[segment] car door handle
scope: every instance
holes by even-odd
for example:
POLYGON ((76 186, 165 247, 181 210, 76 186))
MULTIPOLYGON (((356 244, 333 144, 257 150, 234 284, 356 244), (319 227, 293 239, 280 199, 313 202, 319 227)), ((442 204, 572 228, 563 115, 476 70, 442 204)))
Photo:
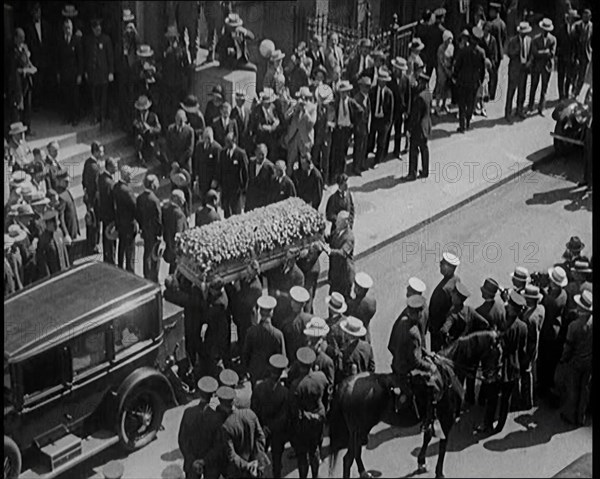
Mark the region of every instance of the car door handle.
POLYGON ((73 419, 72 415, 68 413, 65 413, 64 416, 68 421, 72 421, 73 419))

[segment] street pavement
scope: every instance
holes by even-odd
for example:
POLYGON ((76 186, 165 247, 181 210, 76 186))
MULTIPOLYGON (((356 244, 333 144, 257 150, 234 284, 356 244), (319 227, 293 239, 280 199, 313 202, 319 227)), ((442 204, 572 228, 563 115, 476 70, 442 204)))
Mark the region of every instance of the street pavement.
MULTIPOLYGON (((461 262, 457 272, 473 294, 466 303, 476 307, 481 300, 479 288, 486 276, 493 276, 503 285, 509 285, 509 273, 518 265, 527 266, 530 271, 543 270, 559 260, 569 236, 578 235, 587 244, 585 252, 591 256, 592 230, 591 197, 575 187, 582 169, 577 157, 556 159, 526 177, 520 176, 456 211, 357 261, 357 270, 367 271, 374 279, 373 293, 378 303, 378 310, 371 324, 371 337, 378 371, 389 372, 390 356, 387 350, 387 342, 393 322, 405 304, 405 289, 408 278, 415 274, 427 284, 426 298, 440 279, 438 264, 443 250, 460 252, 461 262)), ((559 419, 557 412, 542 404, 528 412, 511 413, 503 433, 483 439, 471 435, 472 427, 479 422, 482 412, 477 406, 465 414, 452 432, 445 463, 445 477, 551 477, 592 448, 592 427, 570 428, 559 419)), ((127 456, 116 446, 78 467, 62 478, 98 478, 103 464, 114 459, 123 461, 126 478, 158 478, 170 464, 183 464, 177 445, 177 434, 184 406, 167 411, 157 439, 143 449, 127 456)), ((381 423, 373 429, 363 455, 365 466, 377 476, 406 477, 414 471, 421 440, 418 428, 401 429, 381 423)), ((286 451, 284 458, 284 477, 298 477, 295 463, 286 451)), ((327 287, 320 287, 315 304, 317 313, 325 314, 324 299, 327 287)), ((429 448, 428 463, 432 471, 437 459, 437 440, 429 448)), ((321 467, 321 477, 327 477, 327 459, 321 467)), ((336 477, 341 477, 341 460, 334 472, 336 477)), ((417 477, 432 477, 434 472, 429 472, 417 477)), ((355 467, 352 473, 357 478, 355 467)))

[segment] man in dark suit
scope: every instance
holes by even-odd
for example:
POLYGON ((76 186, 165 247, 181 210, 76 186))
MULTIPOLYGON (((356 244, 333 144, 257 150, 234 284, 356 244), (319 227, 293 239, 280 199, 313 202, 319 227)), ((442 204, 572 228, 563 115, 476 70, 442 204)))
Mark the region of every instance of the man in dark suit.
POLYGON ((152 254, 156 244, 161 241, 162 232, 163 228, 162 223, 162 214, 161 205, 159 200, 155 193, 159 186, 159 181, 155 174, 149 174, 144 179, 144 191, 136 198, 136 217, 140 227, 142 238, 144 242, 143 263, 143 273, 145 278, 158 283, 159 263, 161 258, 154 258, 152 254))
POLYGON ((209 189, 203 199, 203 207, 199 208, 198 209, 195 214, 195 226, 198 227, 206 225, 216 221, 220 221, 221 217, 217 210, 218 202, 218 194, 214 189, 209 189))
POLYGON ((349 212, 345 210, 338 212, 336 220, 336 226, 334 231, 328 240, 329 245, 325 251, 329 256, 330 263, 328 280, 330 287, 330 293, 335 292, 341 293, 346 299, 350 299, 350 295, 354 278, 354 262, 353 258, 355 241, 353 232, 350 225, 349 216, 349 212))
POLYGON ((351 297, 348 301, 348 305, 347 316, 353 316, 361 320, 367 331, 365 336, 367 342, 371 342, 369 326, 371 321, 376 314, 377 306, 376 300, 373 296, 368 294, 369 291, 373 285, 373 280, 369 275, 363 272, 358 272, 355 276, 353 291, 351 297))
POLYGON ((221 191, 221 202, 225 217, 226 219, 233 214, 241 214, 243 207, 243 197, 248 187, 248 160, 245 152, 236 145, 233 133, 228 133, 225 138, 225 148, 220 152, 217 176, 217 181, 221 191))
POLYGON ((282 201, 291 197, 297 196, 295 185, 290 177, 286 173, 287 166, 285 160, 277 160, 274 165, 275 174, 272 200, 271 198, 271 203, 282 201))
POLYGON ((322 46, 322 39, 320 35, 314 34, 310 41, 310 48, 306 55, 312 60, 312 75, 313 77, 319 65, 325 66, 325 58, 322 46))
MULTIPOLYGON (((391 61, 392 68, 392 79, 389 86, 392 91, 394 98, 393 129, 394 127, 394 155, 399 158, 402 152, 401 147, 401 142, 403 134, 403 126, 407 120, 411 99, 411 90, 409 78, 406 73, 408 69, 408 63, 403 57, 397 57, 391 61)), ((389 144, 391 137, 391 128, 388 136, 387 145, 389 144)), ((384 150, 388 152, 388 145, 384 150)), ((408 138, 406 144, 408 145, 408 138)))
POLYGON ((53 84, 53 80, 50 75, 52 62, 51 62, 53 43, 53 33, 50 24, 47 20, 42 18, 40 2, 34 2, 31 7, 31 21, 25 26, 25 30, 27 42, 31 55, 31 61, 38 70, 34 78, 32 102, 34 108, 38 108, 44 100, 48 91, 48 87, 53 84))
POLYGON ((249 162, 248 173, 248 187, 246 197, 245 211, 250 211, 253 209, 265 206, 271 203, 275 197, 275 168, 273 163, 267 159, 268 151, 266 145, 261 143, 257 145, 255 152, 256 159, 249 162))
POLYGON ((381 68, 385 68, 386 54, 380 50, 376 50, 371 53, 372 59, 372 64, 366 68, 364 70, 359 77, 368 77, 370 80, 370 84, 373 89, 378 85, 378 78, 381 68))
POLYGON ((58 38, 58 43, 56 51, 57 71, 57 81, 60 87, 61 97, 65 105, 65 119, 74 126, 79 122, 79 88, 82 82, 82 77, 84 68, 83 51, 81 39, 73 34, 73 25, 71 19, 65 19, 63 23, 63 35, 58 38))
POLYGON ((223 102, 223 90, 221 85, 215 85, 209 94, 209 99, 206 105, 205 110, 204 117, 206 125, 208 126, 212 125, 213 120, 219 116, 220 112, 220 108, 223 102))
POLYGON ((367 331, 361 320, 352 316, 350 316, 340 322, 340 328, 346 335, 348 341, 342 350, 342 365, 343 373, 342 378, 352 375, 367 372, 375 372, 375 364, 373 352, 371 345, 364 339, 367 331))
POLYGON ((260 104, 256 106, 253 112, 251 123, 251 127, 254 143, 258 144, 262 143, 266 144, 271 155, 277 157, 279 149, 279 129, 282 121, 282 117, 275 104, 275 95, 272 89, 264 89, 259 96, 260 104))
POLYGON ((176 260, 175 239, 175 235, 188 229, 187 219, 183 209, 185 205, 185 195, 181 189, 174 189, 171 193, 170 199, 162 207, 163 236, 165 243, 165 251, 163 257, 165 261, 169 264, 169 274, 174 274, 177 265, 176 260))
POLYGON ((367 75, 366 75, 366 71, 373 66, 374 61, 370 53, 372 46, 371 40, 367 38, 364 38, 359 41, 358 52, 350 59, 346 68, 346 77, 355 87, 359 79, 363 76, 368 76, 372 81, 372 76, 367 75))
POLYGON ((557 28, 556 34, 557 44, 557 64, 558 86, 559 96, 560 100, 568 98, 573 84, 573 80, 575 76, 574 67, 574 39, 572 33, 574 21, 578 16, 577 10, 571 9, 565 15, 564 20, 557 28))
POLYGON ((97 207, 97 181, 100 174, 100 168, 98 161, 104 157, 104 147, 96 141, 91 144, 91 155, 85 162, 82 174, 82 184, 84 192, 84 202, 88 212, 86 226, 86 239, 88 251, 99 252, 98 246, 100 239, 100 233, 98 221, 96 217, 95 210, 97 207))
POLYGON ((294 183, 297 195, 314 208, 318 210, 320 204, 323 196, 323 179, 320 171, 316 168, 308 155, 302 155, 300 158, 300 167, 292 173, 292 179, 294 183))
POLYGON ((410 137, 409 158, 409 173, 407 177, 409 181, 415 180, 417 176, 418 158, 419 152, 421 156, 422 169, 419 175, 425 178, 429 175, 429 153, 428 140, 431 134, 432 123, 430 114, 431 110, 432 98, 431 92, 428 88, 430 78, 422 72, 419 76, 418 83, 412 103, 408 120, 408 129, 410 137))
POLYGON ((523 110, 525 100, 527 77, 528 77, 531 64, 531 37, 527 35, 532 31, 530 24, 526 22, 521 22, 517 28, 518 35, 513 36, 508 42, 507 47, 507 54, 509 58, 508 79, 508 85, 505 109, 505 119, 511 123, 512 106, 515 93, 517 91, 517 115, 521 118, 525 118, 525 114, 523 110))
POLYGON ((357 82, 359 90, 354 97, 355 102, 362 106, 363 110, 362 114, 357 115, 357 120, 354 124, 353 170, 355 174, 359 175, 367 169, 367 146, 369 134, 369 121, 371 113, 371 105, 369 96, 369 92, 371 87, 371 81, 368 76, 363 76, 357 82))
POLYGON ((331 183, 332 179, 330 175, 331 170, 330 165, 330 156, 333 126, 334 126, 334 109, 333 105, 334 99, 334 95, 330 86, 325 84, 321 84, 316 87, 315 94, 317 101, 317 116, 314 128, 314 144, 312 148, 311 155, 312 162, 319 170, 324 180, 327 184, 331 183))
POLYGON ((529 111, 533 111, 536 92, 541 76, 541 85, 540 100, 538 106, 538 114, 543 115, 543 111, 545 107, 546 95, 548 86, 553 69, 557 43, 556 37, 550 33, 554 28, 552 20, 545 18, 538 24, 543 31, 532 40, 531 52, 532 56, 532 64, 531 85, 529 99, 529 111))
POLYGON ((241 148, 245 150, 247 154, 251 154, 252 147, 249 129, 251 112, 250 108, 246 102, 246 98, 244 92, 236 92, 235 97, 236 104, 231 114, 231 119, 235 121, 237 125, 238 137, 238 142, 241 148))
POLYGON ((459 113, 459 123, 458 132, 462 133, 471 128, 470 124, 474 109, 477 92, 485 77, 485 53, 482 48, 478 46, 476 42, 466 30, 460 35, 464 46, 457 51, 455 66, 456 85, 458 97, 459 113))
POLYGON ((225 136, 229 133, 233 133, 236 144, 238 143, 239 135, 236 121, 231 118, 231 113, 232 109, 230 103, 225 102, 221 105, 220 112, 220 116, 213 120, 212 125, 215 141, 223 146, 225 140, 225 136))
POLYGON ((592 46, 593 24, 591 20, 592 12, 587 8, 582 11, 581 19, 574 23, 572 30, 574 45, 574 50, 577 69, 576 78, 575 91, 579 91, 584 83, 587 67, 592 60, 592 46))
POLYGON ((201 198, 205 195, 210 188, 216 188, 218 161, 222 146, 213 139, 213 128, 209 126, 205 128, 201 138, 196 145, 194 152, 192 170, 194 181, 197 181, 199 193, 201 198))
POLYGON ((133 121, 134 140, 139 162, 147 163, 154 158, 158 144, 158 138, 162 128, 157 115, 149 110, 152 105, 152 103, 147 96, 143 95, 138 98, 134 105, 137 112, 133 121))
POLYGON ((98 220, 102 225, 102 239, 103 261, 115 265, 115 255, 116 241, 108 238, 106 232, 109 224, 115 221, 115 208, 112 193, 115 182, 114 176, 117 171, 117 163, 116 159, 110 157, 106 159, 104 168, 98 178, 98 205, 97 212, 98 220))
POLYGON ((501 51, 496 39, 492 34, 492 30, 490 22, 486 22, 483 27, 484 35, 479 44, 484 50, 486 57, 490 62, 491 66, 489 73, 489 83, 488 92, 490 101, 494 101, 498 80, 498 72, 501 60, 502 60, 501 51))
POLYGON ((112 41, 108 36, 102 33, 101 20, 95 18, 92 22, 92 27, 93 35, 86 37, 85 52, 86 64, 85 73, 86 79, 91 88, 94 111, 94 118, 96 122, 103 123, 107 118, 107 102, 108 84, 113 82, 114 78, 114 58, 112 41))
POLYGON ((334 102, 334 126, 332 134, 331 161, 330 169, 331 173, 330 177, 335 178, 340 174, 345 173, 346 161, 346 157, 350 139, 353 131, 353 126, 358 120, 359 115, 363 113, 363 107, 358 104, 349 94, 352 89, 352 85, 347 81, 342 81, 338 87, 334 102))
POLYGON ((184 111, 180 109, 176 112, 175 123, 169 126, 166 134, 167 164, 162 167, 170 166, 174 162, 178 163, 180 167, 191 173, 191 160, 194 148, 194 132, 192 128, 186 124, 187 117, 184 111))
POLYGON ((452 292, 455 288, 456 282, 461 280, 455 273, 456 269, 460 263, 460 259, 453 254, 445 252, 440 263, 440 272, 443 277, 432 293, 429 304, 428 319, 428 329, 431 335, 431 349, 434 353, 440 350, 443 342, 440 330, 452 305, 452 292))
POLYGON ((40 237, 36 252, 39 275, 37 279, 41 279, 65 270, 71 265, 62 232, 58 227, 57 223, 58 219, 58 213, 54 210, 49 210, 43 214, 42 218, 45 223, 45 228, 40 237))
POLYGON ((69 176, 68 171, 65 169, 58 172, 56 179, 56 191, 59 197, 59 208, 61 224, 60 226, 65 238, 66 244, 70 245, 72 241, 78 238, 80 234, 79 223, 75 203, 72 195, 68 188, 69 184, 69 176))
POLYGON ((377 86, 371 89, 371 127, 369 133, 369 138, 368 151, 372 151, 376 143, 377 147, 374 162, 374 168, 383 160, 386 153, 385 148, 387 144, 387 139, 392 123, 392 118, 394 106, 394 101, 393 94, 388 85, 392 78, 386 70, 380 69, 378 73, 377 86))
POLYGON ((115 226, 118 233, 118 259, 117 266, 123 268, 125 263, 125 267, 129 272, 134 272, 135 250, 135 238, 138 232, 138 224, 136 220, 136 198, 130 185, 133 174, 133 170, 129 166, 125 165, 120 168, 120 180, 114 185, 113 192, 113 196, 115 207, 115 226))

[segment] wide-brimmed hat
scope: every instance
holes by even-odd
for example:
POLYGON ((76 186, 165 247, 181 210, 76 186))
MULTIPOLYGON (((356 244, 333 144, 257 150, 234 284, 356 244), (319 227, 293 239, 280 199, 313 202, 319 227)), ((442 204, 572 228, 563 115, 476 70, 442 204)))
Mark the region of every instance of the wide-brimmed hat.
POLYGON ((118 233, 114 222, 112 222, 106 227, 105 232, 105 237, 109 240, 114 241, 118 239, 118 233))
POLYGON ((290 298, 294 301, 298 303, 305 303, 309 301, 310 295, 308 291, 304 288, 300 286, 293 286, 290 290, 289 295, 290 293, 290 298))
POLYGON ((482 293, 486 293, 492 295, 492 296, 496 294, 500 288, 498 282, 492 278, 486 278, 483 285, 482 285, 480 289, 481 289, 482 293))
POLYGON ((329 85, 325 84, 320 84, 316 89, 315 93, 318 99, 319 99, 324 103, 331 103, 334 99, 334 95, 333 91, 329 85))
POLYGON ((373 285, 373 281, 371 277, 371 276, 364 272, 358 272, 355 276, 355 280, 354 280, 356 285, 364 289, 370 289, 373 285))
POLYGON ((263 91, 259 93, 259 101, 262 102, 270 103, 276 100, 276 95, 272 89, 264 89, 263 91))
POLYGON ((550 32, 554 30, 554 26, 552 20, 548 18, 543 18, 539 23, 540 28, 546 31, 550 32))
POLYGON ((399 56, 391 60, 391 63, 392 67, 396 68, 402 71, 407 71, 408 69, 408 65, 407 60, 402 57, 399 56))
POLYGON ((540 291, 539 287, 535 285, 530 284, 525 287, 525 289, 523 292, 523 297, 527 299, 540 300, 541 300, 543 296, 540 291))
POLYGON ((357 337, 362 337, 366 335, 367 331, 362 321, 356 317, 350 316, 340 322, 340 329, 346 333, 352 336, 357 337))
POLYGON ((151 46, 149 45, 143 44, 138 47, 136 51, 136 55, 143 58, 148 58, 152 56, 153 56, 154 52, 151 46))
POLYGON ((482 28, 479 26, 477 25, 472 28, 472 33, 475 38, 479 39, 483 38, 484 34, 484 32, 482 28))
POLYGON ((324 337, 328 334, 330 329, 325 320, 319 317, 313 317, 307 324, 303 332, 305 336, 314 337, 324 337))
POLYGON ((371 87, 371 81, 370 77, 366 76, 361 76, 363 77, 360 77, 357 83, 359 86, 362 85, 369 87, 371 87))
POLYGON ((61 12, 63 16, 70 18, 78 16, 78 12, 75 6, 73 5, 68 4, 64 6, 62 11, 61 12))
POLYGON ((18 243, 26 239, 27 238, 27 234, 19 225, 13 224, 8 227, 7 236, 11 239, 13 243, 18 243))
POLYGON ((368 38, 361 38, 359 42, 359 47, 368 47, 368 48, 372 47, 372 41, 368 38))
POLYGON ((286 54, 281 51, 282 50, 277 49, 273 51, 269 59, 271 61, 276 61, 285 58, 286 54))
POLYGON ((569 241, 570 242, 566 243, 566 248, 570 250, 570 251, 579 252, 585 247, 585 245, 578 236, 572 236, 569 241))
POLYGON ((523 282, 527 282, 530 278, 528 270, 526 268, 519 266, 520 267, 516 267, 513 273, 511 273, 510 277, 514 280, 520 281, 523 282))
POLYGON ((176 25, 169 25, 165 33, 165 37, 179 37, 179 35, 178 30, 176 25))
POLYGON ((574 296, 575 301, 578 306, 588 312, 592 312, 593 302, 593 295, 591 291, 585 290, 582 293, 574 296))
POLYGON ((170 180, 173 184, 179 188, 183 188, 188 186, 191 182, 191 175, 186 169, 181 169, 178 171, 171 172, 170 176, 170 180))
POLYGON ((122 18, 123 22, 130 22, 134 20, 135 18, 135 16, 130 9, 123 9, 123 11, 122 18))
POLYGON ((520 33, 530 33, 532 30, 532 28, 528 21, 521 21, 517 27, 517 32, 520 33))
POLYGON ((27 125, 26 127, 22 122, 15 122, 10 125, 10 128, 8 134, 12 136, 26 132, 28 129, 27 125))
POLYGON ((162 259, 166 247, 165 243, 162 241, 157 241, 154 245, 152 250, 151 253, 151 257, 153 261, 158 261, 161 257, 162 259))
POLYGON ((138 110, 147 110, 151 107, 152 103, 146 95, 141 95, 136 101, 134 105, 134 107, 138 110))
POLYGON ((571 272, 582 273, 590 273, 593 271, 591 270, 589 261, 585 260, 576 260, 571 268, 571 272))
POLYGON ((238 27, 243 25, 243 21, 237 13, 230 13, 225 20, 225 24, 230 27, 238 27))
POLYGON ((188 95, 184 100, 184 101, 180 103, 180 107, 185 111, 189 113, 197 113, 199 110, 199 103, 198 98, 194 95, 188 95))
POLYGON ((18 170, 11 173, 11 176, 9 182, 9 186, 14 187, 18 187, 23 184, 31 183, 31 176, 26 171, 22 170, 18 170))
POLYGON ((343 314, 347 309, 347 305, 344 298, 342 294, 337 292, 333 292, 332 294, 326 297, 325 302, 330 310, 334 312, 339 314, 343 314))
POLYGON ((564 269, 560 266, 556 266, 548 269, 549 279, 558 286, 563 287, 568 284, 568 278, 564 269))
POLYGON ((423 49, 425 45, 423 43, 420 38, 416 37, 409 43, 409 50, 419 50, 419 51, 423 49))
POLYGON ((309 88, 306 86, 302 86, 296 93, 296 98, 303 99, 312 99, 313 95, 309 88))
POLYGON ((351 91, 353 88, 349 81, 345 80, 342 80, 338 86, 338 91, 342 92, 345 91, 351 91))
POLYGON ((377 79, 379 81, 387 82, 391 81, 391 77, 387 69, 381 68, 378 70, 378 74, 377 79))

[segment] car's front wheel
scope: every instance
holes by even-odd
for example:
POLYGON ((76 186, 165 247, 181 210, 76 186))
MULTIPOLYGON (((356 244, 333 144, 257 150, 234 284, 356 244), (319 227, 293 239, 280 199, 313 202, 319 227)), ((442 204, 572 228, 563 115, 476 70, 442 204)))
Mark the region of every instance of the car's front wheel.
POLYGON ((4 479, 17 479, 21 471, 22 459, 20 451, 16 443, 10 437, 4 436, 4 479))
POLYGON ((127 450, 132 451, 143 447, 152 441, 155 437, 160 427, 165 410, 165 405, 163 400, 158 391, 154 390, 147 386, 138 386, 129 391, 123 401, 119 413, 118 432, 121 443, 127 450))

